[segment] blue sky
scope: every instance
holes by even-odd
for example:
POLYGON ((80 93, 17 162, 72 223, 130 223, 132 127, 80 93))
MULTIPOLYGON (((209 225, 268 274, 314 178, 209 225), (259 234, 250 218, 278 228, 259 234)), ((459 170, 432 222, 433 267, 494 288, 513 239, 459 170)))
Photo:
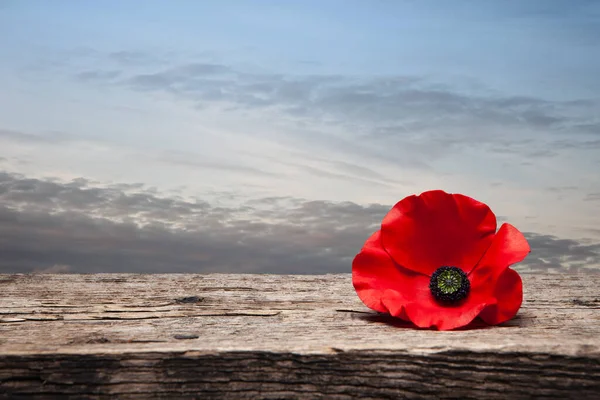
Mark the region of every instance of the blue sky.
MULTIPOLYGON (((349 262, 385 210, 406 195, 437 188, 466 194, 488 203, 497 214, 529 234, 534 251, 527 267, 559 270, 600 264, 600 77, 600 3, 593 1, 217 1, 8 1, 0 2, 0 169, 4 174, 3 211, 13 219, 28 214, 32 225, 18 237, 7 226, 3 249, 22 270, 54 268, 83 271, 82 260, 71 251, 72 231, 60 231, 61 240, 51 240, 35 215, 65 229, 66 218, 96 240, 87 255, 128 229, 137 237, 153 234, 158 242, 203 249, 187 253, 186 260, 163 260, 151 269, 196 271, 339 272, 349 269, 349 262), (267 261, 276 242, 278 257, 292 266, 279 270, 267 261), (217 249, 229 246, 238 257, 224 262, 217 249), (23 238, 34 237, 48 245, 37 248, 21 245, 23 238), (251 268, 242 261, 250 252, 256 260, 251 268), (265 239, 250 244, 248 235, 265 239)), ((89 268, 96 270, 125 270, 138 259, 122 256, 89 268)), ((132 243, 136 255, 149 253, 142 239, 132 243)), ((123 252, 122 248, 106 244, 103 251, 123 252)))

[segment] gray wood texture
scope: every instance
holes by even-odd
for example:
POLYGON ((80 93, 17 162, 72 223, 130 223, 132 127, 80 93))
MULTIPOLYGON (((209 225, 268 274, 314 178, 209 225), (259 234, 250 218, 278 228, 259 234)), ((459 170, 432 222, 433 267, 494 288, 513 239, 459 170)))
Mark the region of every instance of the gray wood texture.
POLYGON ((191 274, 145 275, 115 274, 75 275, 0 275, 0 398, 30 398, 209 398, 316 398, 333 399, 370 398, 553 398, 600 399, 600 274, 544 275, 524 275, 525 301, 516 319, 492 328, 478 321, 465 330, 445 332, 415 329, 411 325, 368 310, 356 296, 349 274, 314 276, 191 274))

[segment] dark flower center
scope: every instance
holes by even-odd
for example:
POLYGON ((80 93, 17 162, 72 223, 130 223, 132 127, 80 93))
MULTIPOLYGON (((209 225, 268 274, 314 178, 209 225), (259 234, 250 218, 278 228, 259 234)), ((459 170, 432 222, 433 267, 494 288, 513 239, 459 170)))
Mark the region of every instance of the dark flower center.
POLYGON ((467 276, 460 268, 448 266, 444 266, 439 268, 432 274, 429 286, 431 293, 438 302, 446 304, 455 304, 467 297, 470 289, 470 283, 467 276))

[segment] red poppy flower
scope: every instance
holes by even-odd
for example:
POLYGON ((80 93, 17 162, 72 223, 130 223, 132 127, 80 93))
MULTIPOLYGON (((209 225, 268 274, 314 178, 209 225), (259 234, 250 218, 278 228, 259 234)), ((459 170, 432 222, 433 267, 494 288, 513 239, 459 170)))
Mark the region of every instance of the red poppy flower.
POLYGON ((449 330, 467 325, 478 316, 489 324, 498 324, 509 320, 516 314, 522 303, 522 282, 518 273, 507 267, 523 260, 531 250, 524 236, 514 226, 504 223, 496 233, 496 218, 487 205, 464 195, 444 193, 441 189, 407 197, 396 204, 384 218, 380 229, 370 237, 354 260, 352 266, 353 285, 360 299, 371 309, 410 321, 420 328, 434 327, 440 330, 449 330))

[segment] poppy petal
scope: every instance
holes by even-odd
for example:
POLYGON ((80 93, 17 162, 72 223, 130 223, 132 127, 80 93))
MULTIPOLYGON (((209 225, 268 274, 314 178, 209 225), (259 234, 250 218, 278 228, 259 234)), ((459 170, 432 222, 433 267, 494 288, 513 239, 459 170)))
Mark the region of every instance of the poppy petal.
POLYGON ((409 302, 404 295, 395 290, 386 290, 382 295, 381 302, 386 309, 388 314, 395 317, 402 319, 406 321, 410 321, 406 313, 405 307, 409 302))
POLYGON ((450 330, 465 326, 474 320, 486 306, 491 305, 496 301, 489 298, 489 302, 485 302, 471 298, 471 300, 465 302, 459 306, 454 307, 448 306, 441 306, 434 304, 423 304, 411 303, 406 306, 406 313, 409 319, 416 325, 422 328, 429 328, 434 327, 439 330, 450 330))
POLYGON ((438 303, 431 293, 429 287, 429 278, 425 277, 423 281, 419 283, 419 289, 414 290, 411 295, 411 302, 405 306, 405 311, 409 320, 419 327, 424 328, 435 328, 439 330, 448 330, 453 329, 467 325, 476 318, 485 307, 496 303, 496 299, 492 296, 486 293, 471 293, 461 303, 454 305, 446 305, 438 303))
POLYGON ((429 278, 396 265, 389 255, 383 248, 381 244, 381 232, 377 231, 367 240, 361 251, 354 259, 352 266, 352 278, 354 287, 359 297, 367 307, 380 312, 387 312, 394 316, 402 318, 404 314, 402 310, 403 305, 413 300, 416 288, 421 287, 419 279, 423 278, 428 283, 429 278), (389 299, 385 303, 381 302, 384 298, 389 299))
POLYGON ((416 325, 423 328, 434 327, 440 330, 454 329, 468 324, 479 315, 486 323, 494 325, 508 320, 514 317, 522 303, 522 283, 519 274, 507 267, 524 259, 530 250, 528 243, 522 234, 513 226, 509 224, 503 224, 494 238, 492 243, 476 267, 469 275, 471 290, 464 302, 456 306, 446 306, 438 304, 424 287, 425 282, 419 283, 423 290, 415 290, 410 293, 411 302, 404 307, 405 316, 416 325))
POLYGON ((487 205, 464 195, 447 193, 440 190, 423 192, 420 196, 409 196, 397 203, 383 219, 381 231, 381 241, 384 248, 396 263, 403 267, 429 276, 441 266, 457 266, 467 273, 475 266, 492 242, 496 228, 496 217, 487 205))
POLYGON ((530 251, 530 247, 526 239, 520 231, 512 225, 505 223, 499 229, 491 245, 478 264, 469 275, 472 293, 482 296, 494 297, 497 304, 488 306, 481 312, 480 316, 486 323, 495 325, 513 318, 522 304, 522 282, 518 273, 507 267, 523 260, 530 251))
POLYGON ((504 270, 510 266, 523 260, 530 253, 530 247, 526 239, 520 231, 509 223, 503 223, 494 238, 492 243, 476 266, 471 272, 470 277, 473 282, 473 287, 482 289, 486 288, 493 290, 497 280, 504 270))
POLYGON ((483 309, 496 303, 496 298, 486 293, 470 294, 463 302, 451 306, 438 303, 434 298, 429 288, 430 277, 407 270, 403 279, 405 284, 400 294, 394 290, 386 290, 381 298, 381 302, 391 315, 407 320, 422 328, 436 328, 440 330, 449 330, 467 325, 476 318, 483 309))
POLYGON ((358 295, 365 305, 374 310, 385 313, 412 322, 417 326, 423 328, 435 327, 440 330, 454 329, 468 324, 487 306, 495 304, 495 299, 490 291, 480 291, 473 295, 469 295, 465 301, 457 306, 448 306, 440 304, 433 298, 429 288, 430 277, 420 274, 397 265, 386 252, 381 245, 381 234, 378 230, 366 242, 363 248, 353 261, 352 270, 353 284, 358 295))
POLYGON ((503 272, 497 281, 493 292, 497 302, 496 304, 487 306, 480 314, 480 317, 487 323, 491 325, 499 324, 507 321, 513 318, 518 311, 522 303, 523 298, 522 281, 520 275, 514 270, 507 268, 503 272))

